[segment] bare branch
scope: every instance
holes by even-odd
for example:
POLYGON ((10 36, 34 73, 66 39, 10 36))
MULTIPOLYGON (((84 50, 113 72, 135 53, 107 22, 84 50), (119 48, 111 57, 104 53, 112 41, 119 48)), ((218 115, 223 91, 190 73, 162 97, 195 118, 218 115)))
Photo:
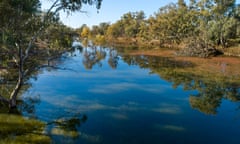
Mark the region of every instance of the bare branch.
POLYGON ((14 55, 13 58, 13 60, 18 67, 19 65, 19 64, 17 59, 14 55))
POLYGON ((56 0, 52 5, 47 12, 47 17, 49 15, 53 8, 61 4, 56 4, 60 1, 58 0, 56 0))
MULTIPOLYGON (((28 58, 29 52, 32 47, 33 43, 35 42, 37 38, 42 32, 45 27, 45 23, 48 19, 50 15, 50 14, 53 9, 54 8, 60 4, 56 4, 60 1, 58 0, 56 0, 48 10, 46 16, 44 16, 43 23, 43 24, 39 29, 34 35, 29 42, 27 49, 25 51, 25 57, 24 55, 23 61, 24 61, 28 58)), ((54 16, 58 11, 62 10, 60 9, 56 9, 54 13, 53 11, 54 16)))

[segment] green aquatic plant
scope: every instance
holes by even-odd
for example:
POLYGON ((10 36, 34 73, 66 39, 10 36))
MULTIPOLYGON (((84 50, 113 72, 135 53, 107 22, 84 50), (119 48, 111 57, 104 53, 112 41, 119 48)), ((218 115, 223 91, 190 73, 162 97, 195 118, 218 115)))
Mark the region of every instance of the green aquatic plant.
POLYGON ((51 143, 51 141, 50 137, 45 134, 45 128, 46 124, 37 120, 26 118, 23 117, 19 115, 7 114, 0 114, 0 128, 1 126, 0 133, 0 144, 7 144, 5 143, 12 144, 41 144, 46 144, 51 143))

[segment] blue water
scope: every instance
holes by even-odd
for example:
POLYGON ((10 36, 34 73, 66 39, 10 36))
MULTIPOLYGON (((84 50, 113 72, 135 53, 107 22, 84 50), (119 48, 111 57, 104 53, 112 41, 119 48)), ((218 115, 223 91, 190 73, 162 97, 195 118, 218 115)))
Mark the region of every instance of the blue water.
POLYGON ((239 136, 240 130, 240 118, 239 103, 223 99, 219 108, 217 108, 217 114, 213 115, 209 115, 191 107, 189 99, 190 95, 198 94, 198 90, 192 90, 184 91, 181 85, 176 88, 172 87, 172 83, 162 79, 158 74, 151 73, 150 69, 142 69, 137 65, 130 65, 123 61, 122 56, 117 56, 118 60, 117 67, 113 68, 108 64, 109 60, 109 49, 107 49, 105 58, 96 63, 91 69, 86 69, 83 64, 85 60, 84 53, 77 51, 61 60, 59 66, 63 69, 45 69, 38 75, 36 80, 31 80, 32 86, 22 97, 37 97, 41 101, 35 105, 35 111, 30 115, 44 122, 49 123, 60 119, 81 118, 84 116, 88 118, 80 124, 71 129, 56 133, 53 130, 59 127, 51 123, 46 129, 46 133, 52 138, 53 143, 99 144, 211 144, 215 143, 220 144, 240 144, 239 136), (78 136, 69 136, 70 131, 75 131, 78 136))

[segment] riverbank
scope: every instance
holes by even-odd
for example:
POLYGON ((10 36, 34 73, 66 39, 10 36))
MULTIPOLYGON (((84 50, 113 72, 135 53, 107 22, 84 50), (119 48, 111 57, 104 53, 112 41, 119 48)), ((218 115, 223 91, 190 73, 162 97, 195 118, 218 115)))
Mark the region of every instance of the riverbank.
MULTIPOLYGON (((187 52, 184 50, 187 49, 189 47, 186 42, 178 43, 180 44, 174 43, 167 43, 161 44, 159 40, 143 41, 141 39, 133 38, 125 38, 119 37, 121 38, 111 39, 107 40, 107 46, 114 47, 123 48, 125 52, 126 51, 130 51, 133 49, 138 49, 143 50, 148 53, 153 51, 161 55, 163 49, 164 50, 170 50, 175 51, 175 54, 182 55, 192 55, 187 52), (179 53, 183 53, 181 52, 185 51, 183 54, 179 54, 179 53)), ((199 55, 196 54, 195 56, 204 57, 210 57, 220 55, 238 57, 240 57, 240 45, 237 43, 233 43, 232 46, 230 46, 226 48, 222 48, 222 46, 209 46, 207 50, 205 52, 204 50, 207 48, 203 47, 206 45, 204 45, 198 48, 200 49, 204 49, 203 51, 197 48, 198 44, 194 43, 190 49, 194 49, 193 52, 196 51, 199 55), (214 50, 215 51, 211 54, 210 50, 214 50), (201 54, 205 55, 207 56, 201 56, 201 54), (210 52, 210 54, 209 55, 206 53, 210 52)), ((163 53, 164 56, 166 54, 164 53, 163 53)))
POLYGON ((194 71, 197 71, 197 73, 207 73, 217 75, 236 76, 240 76, 239 66, 240 64, 240 57, 228 56, 224 55, 213 57, 208 58, 190 57, 177 56, 176 53, 176 51, 171 49, 153 49, 151 50, 139 50, 130 52, 130 55, 142 55, 153 56, 168 57, 173 59, 177 61, 184 61, 192 63, 194 66, 194 68, 190 68, 194 71))

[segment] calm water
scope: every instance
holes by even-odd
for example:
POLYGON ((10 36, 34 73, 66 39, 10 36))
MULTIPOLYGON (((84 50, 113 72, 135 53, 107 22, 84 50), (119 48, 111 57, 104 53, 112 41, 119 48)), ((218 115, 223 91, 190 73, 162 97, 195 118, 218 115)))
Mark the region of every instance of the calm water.
MULTIPOLYGON (((216 106, 208 112, 197 108, 192 108, 191 100, 201 92, 193 89, 185 90, 184 85, 180 84, 175 88, 173 88, 174 83, 170 80, 166 80, 152 69, 145 67, 151 62, 147 61, 136 62, 139 59, 143 60, 148 59, 143 56, 128 57, 112 49, 89 49, 77 50, 70 54, 66 54, 58 65, 59 69, 54 69, 46 68, 35 80, 31 79, 32 87, 22 95, 27 99, 30 97, 37 99, 33 106, 32 110, 24 113, 27 116, 34 117, 47 123, 46 134, 50 136, 54 143, 98 144, 211 144, 215 143, 222 144, 239 144, 240 122, 239 100, 233 101, 223 97, 219 98, 216 106)), ((148 57, 153 62, 159 60, 167 62, 169 61, 162 58, 155 59, 148 57)), ((214 103, 210 100, 204 103, 210 107, 214 103)), ((235 89, 236 93, 239 94, 239 89, 235 89)))

